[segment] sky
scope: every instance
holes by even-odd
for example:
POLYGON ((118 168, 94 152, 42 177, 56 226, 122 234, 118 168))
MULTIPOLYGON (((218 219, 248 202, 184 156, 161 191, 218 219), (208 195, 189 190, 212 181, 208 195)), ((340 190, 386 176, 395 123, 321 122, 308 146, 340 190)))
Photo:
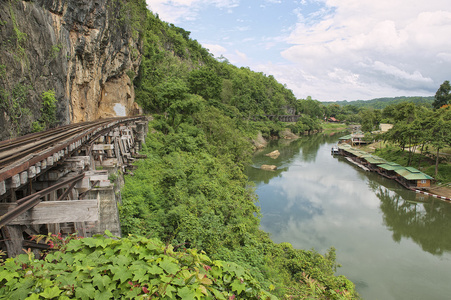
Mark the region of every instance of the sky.
POLYGON ((444 81, 451 79, 451 0, 253 0, 146 0, 150 10, 159 15, 160 19, 191 32, 190 37, 196 40, 217 58, 224 56, 231 63, 239 67, 248 67, 254 71, 274 76, 279 82, 286 85, 298 99, 312 98, 320 101, 363 100, 385 97, 410 96, 433 96, 444 81))

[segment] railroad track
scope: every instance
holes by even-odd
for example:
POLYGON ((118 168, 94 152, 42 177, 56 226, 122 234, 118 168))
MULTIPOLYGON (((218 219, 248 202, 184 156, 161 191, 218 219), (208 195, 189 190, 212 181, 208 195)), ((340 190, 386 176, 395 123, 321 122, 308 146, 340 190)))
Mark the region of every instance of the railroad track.
POLYGON ((94 140, 93 136, 97 133, 104 130, 110 130, 112 127, 117 126, 123 122, 134 121, 145 118, 143 117, 119 117, 99 120, 88 122, 66 125, 42 132, 31 134, 13 139, 0 142, 0 181, 4 180, 19 172, 25 171, 28 167, 51 155, 55 152, 59 151, 75 141, 79 141, 84 137, 89 136, 94 140))

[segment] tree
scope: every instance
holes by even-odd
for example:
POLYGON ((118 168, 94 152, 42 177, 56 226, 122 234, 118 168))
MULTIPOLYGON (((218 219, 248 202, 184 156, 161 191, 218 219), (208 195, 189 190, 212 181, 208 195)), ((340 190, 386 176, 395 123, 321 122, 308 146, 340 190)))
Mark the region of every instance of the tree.
POLYGON ((220 96, 222 88, 222 81, 220 77, 212 70, 206 67, 200 69, 191 71, 188 78, 189 87, 191 94, 196 94, 202 96, 205 100, 216 99, 220 99, 220 96))
POLYGON ((165 112, 169 106, 173 103, 178 100, 183 100, 187 98, 188 92, 188 88, 183 80, 176 78, 171 78, 156 87, 156 94, 155 92, 156 97, 154 105, 155 109, 159 112, 165 112))
POLYGON ((380 122, 381 118, 381 112, 380 110, 368 109, 362 109, 359 113, 359 114, 361 118, 362 131, 366 132, 370 132, 377 128, 380 122))
POLYGON ((432 117, 429 118, 429 128, 428 135, 431 143, 436 149, 436 158, 435 177, 438 173, 438 166, 439 162, 440 150, 447 146, 451 145, 451 134, 450 136, 451 128, 451 120, 449 110, 439 109, 435 113, 432 117))
POLYGON ((443 106, 449 104, 451 104, 451 86, 449 81, 444 81, 441 85, 437 91, 435 95, 435 100, 432 105, 436 109, 438 109, 443 106))

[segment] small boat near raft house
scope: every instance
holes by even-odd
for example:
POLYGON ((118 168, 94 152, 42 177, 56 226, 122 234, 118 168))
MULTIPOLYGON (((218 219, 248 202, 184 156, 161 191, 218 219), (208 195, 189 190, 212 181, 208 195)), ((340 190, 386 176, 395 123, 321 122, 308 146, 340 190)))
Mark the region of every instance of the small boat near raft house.
POLYGON ((426 189, 431 186, 431 182, 434 178, 412 167, 405 167, 392 162, 388 162, 381 158, 358 149, 354 148, 348 144, 340 144, 335 148, 338 148, 337 154, 345 156, 350 161, 365 170, 376 172, 385 177, 396 181, 408 189, 414 190, 421 189, 426 189))

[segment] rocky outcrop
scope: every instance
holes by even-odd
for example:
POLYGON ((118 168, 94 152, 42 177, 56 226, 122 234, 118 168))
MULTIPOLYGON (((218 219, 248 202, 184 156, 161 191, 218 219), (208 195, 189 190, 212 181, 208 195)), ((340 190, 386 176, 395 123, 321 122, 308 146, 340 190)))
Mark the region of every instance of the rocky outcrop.
POLYGON ((252 142, 256 150, 265 148, 266 147, 268 143, 262 135, 262 134, 263 133, 259 132, 256 138, 253 139, 252 142))
POLYGON ((273 165, 264 165, 266 164, 260 166, 262 167, 259 167, 263 170, 273 171, 277 169, 277 166, 273 165))
POLYGON ((279 133, 281 138, 284 139, 298 139, 299 137, 299 136, 293 133, 292 132, 290 129, 287 128, 285 129, 279 133))
POLYGON ((137 107, 134 103, 133 76, 137 74, 141 59, 141 47, 137 30, 133 29, 132 20, 127 19, 127 7, 123 6, 124 1, 90 0, 36 0, 34 1, 1 1, 0 6, 0 49, 0 124, 4 130, 0 134, 2 139, 28 132, 33 121, 39 119, 41 112, 41 95, 43 91, 54 90, 57 101, 57 119, 60 124, 65 124, 121 115, 131 115, 137 107), (14 110, 15 104, 20 104, 20 113, 14 110))
POLYGON ((275 150, 269 153, 265 154, 265 156, 272 157, 270 158, 277 159, 280 155, 280 154, 279 150, 275 150))

